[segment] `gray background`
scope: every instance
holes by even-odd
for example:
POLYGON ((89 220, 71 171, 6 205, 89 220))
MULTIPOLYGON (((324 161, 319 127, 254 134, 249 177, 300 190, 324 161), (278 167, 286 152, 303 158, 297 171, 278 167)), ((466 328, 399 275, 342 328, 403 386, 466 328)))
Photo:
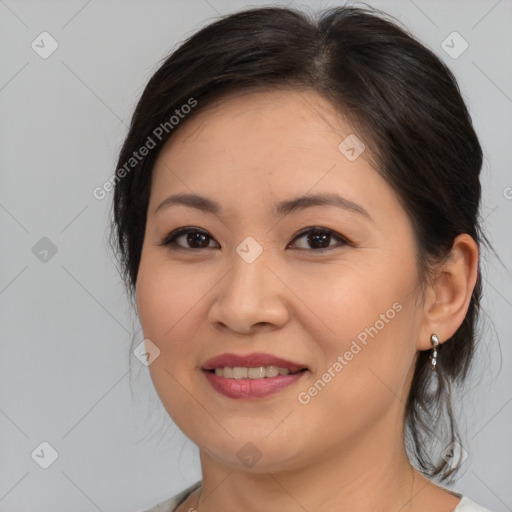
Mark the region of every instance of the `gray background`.
MULTIPOLYGON (((113 174, 117 154, 136 101, 160 60, 185 37, 216 17, 253 4, 231 0, 129 1, 0 1, 0 162, 1 166, 0 207, 2 262, 0 269, 0 512, 139 511, 183 489, 201 476, 197 450, 172 423, 159 402, 146 369, 129 351, 132 334, 142 341, 140 327, 129 306, 106 244, 110 195, 101 201, 94 198, 92 192, 113 174), (44 31, 48 31, 60 46, 45 60, 30 45, 44 31), (37 463, 50 455, 47 448, 36 450, 44 440, 58 452, 58 459, 45 470, 37 463), (48 238, 58 252, 40 252, 49 246, 48 238)), ((485 322, 481 345, 477 354, 478 365, 464 406, 469 455, 455 489, 497 512, 512 511, 511 463, 512 361, 510 338, 512 310, 510 217, 512 213, 511 135, 512 113, 512 69, 510 64, 512 7, 511 0, 467 1, 369 1, 397 18, 452 67, 468 103, 486 155, 482 176, 484 193, 482 214, 488 234, 506 267, 502 267, 494 255, 484 250, 481 266, 485 274, 485 322), (456 59, 446 54, 440 43, 455 30, 470 44, 467 50, 456 59)), ((326 7, 337 2, 296 2, 296 6, 326 7)))

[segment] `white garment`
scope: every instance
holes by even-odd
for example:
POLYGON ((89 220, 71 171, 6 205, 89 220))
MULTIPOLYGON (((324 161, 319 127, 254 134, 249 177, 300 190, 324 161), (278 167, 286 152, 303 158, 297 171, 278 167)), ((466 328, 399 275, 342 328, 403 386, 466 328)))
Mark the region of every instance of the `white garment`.
POLYGON ((462 496, 461 501, 453 512, 489 512, 489 510, 483 507, 472 501, 466 496, 462 496))
MULTIPOLYGON (((174 496, 166 500, 155 505, 151 508, 143 512, 174 512, 178 505, 184 501, 187 497, 201 485, 201 481, 198 481, 181 492, 174 496)), ((471 500, 466 496, 454 492, 449 490, 451 492, 462 498, 461 500, 453 512, 490 512, 489 510, 479 505, 471 500)))

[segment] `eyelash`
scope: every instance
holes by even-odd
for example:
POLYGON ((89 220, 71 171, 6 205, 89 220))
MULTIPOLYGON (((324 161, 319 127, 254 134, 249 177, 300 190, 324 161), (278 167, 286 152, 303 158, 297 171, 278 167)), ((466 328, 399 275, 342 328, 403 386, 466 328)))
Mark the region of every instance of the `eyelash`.
MULTIPOLYGON (((166 236, 158 245, 167 247, 172 250, 180 250, 197 252, 202 250, 211 249, 213 247, 194 248, 179 246, 175 241, 181 236, 193 233, 201 234, 213 240, 213 238, 205 231, 201 229, 189 227, 183 227, 175 230, 166 236)), ((299 248, 299 250, 312 251, 318 253, 325 253, 337 248, 347 245, 351 245, 351 243, 344 237, 332 230, 325 228, 315 226, 313 227, 309 227, 302 230, 294 236, 292 242, 299 238, 312 232, 319 233, 323 235, 329 235, 333 238, 337 239, 339 243, 336 245, 318 249, 307 249, 299 248)))

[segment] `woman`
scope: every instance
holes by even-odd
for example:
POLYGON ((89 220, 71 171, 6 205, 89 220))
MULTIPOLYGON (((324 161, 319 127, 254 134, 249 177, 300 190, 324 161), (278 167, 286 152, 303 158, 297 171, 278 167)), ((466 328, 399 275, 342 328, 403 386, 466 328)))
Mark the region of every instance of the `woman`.
POLYGON ((113 207, 115 241, 118 245, 121 268, 142 325, 149 371, 162 403, 178 427, 199 447, 203 479, 150 511, 352 511, 478 512, 486 509, 441 484, 452 479, 465 456, 451 410, 453 388, 467 376, 473 353, 481 284, 478 249, 484 240, 479 223, 481 148, 453 76, 434 54, 380 13, 365 9, 343 7, 326 10, 316 21, 299 12, 283 8, 260 8, 234 14, 208 25, 182 44, 152 76, 137 106, 119 159, 113 207))

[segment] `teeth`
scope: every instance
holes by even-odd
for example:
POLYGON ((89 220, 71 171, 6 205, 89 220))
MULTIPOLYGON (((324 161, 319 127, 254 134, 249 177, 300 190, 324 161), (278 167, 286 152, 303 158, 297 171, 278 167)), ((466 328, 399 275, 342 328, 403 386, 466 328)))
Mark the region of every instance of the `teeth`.
POLYGON ((273 365, 263 366, 247 368, 248 367, 233 367, 215 368, 215 375, 235 379, 256 379, 269 378, 281 375, 287 375, 291 373, 289 369, 285 368, 279 368, 273 365))
POLYGON ((247 370, 247 374, 248 378, 253 379, 261 379, 266 377, 266 369, 263 365, 259 367, 253 368, 248 368, 247 370))
POLYGON ((279 375, 279 371, 278 367, 274 366, 270 366, 266 367, 266 377, 274 377, 279 375))
POLYGON ((233 378, 236 379, 243 379, 248 377, 248 369, 244 367, 234 367, 233 370, 233 378))

